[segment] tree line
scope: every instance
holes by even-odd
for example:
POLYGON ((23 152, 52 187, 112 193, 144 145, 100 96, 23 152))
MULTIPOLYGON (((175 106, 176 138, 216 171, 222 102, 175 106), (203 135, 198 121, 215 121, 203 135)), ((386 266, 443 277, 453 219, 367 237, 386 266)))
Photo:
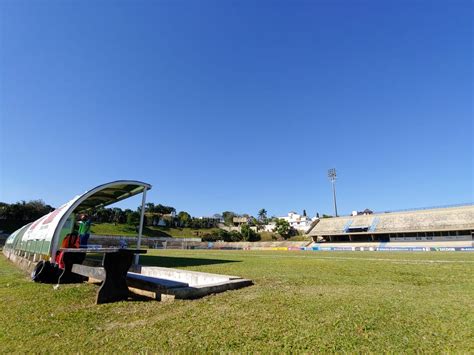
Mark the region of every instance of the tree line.
MULTIPOLYGON (((177 215, 174 207, 149 202, 145 204, 144 221, 145 225, 158 225, 168 227, 174 227, 202 229, 217 227, 221 220, 228 226, 232 226, 234 217, 247 217, 247 223, 243 224, 240 231, 229 231, 222 230, 206 233, 204 238, 209 241, 219 240, 230 241, 252 241, 259 240, 259 236, 251 226, 255 226, 257 231, 270 221, 276 221, 276 228, 275 232, 286 238, 292 235, 288 222, 274 217, 268 218, 266 209, 259 210, 257 218, 246 214, 240 215, 231 211, 224 211, 221 215, 217 214, 210 218, 200 218, 192 217, 187 211, 180 211, 177 215)), ((55 209, 41 200, 33 200, 28 202, 22 201, 10 204, 0 201, 0 231, 10 233, 27 224, 36 220, 55 209)), ((104 223, 125 224, 139 226, 141 211, 141 205, 136 210, 128 209, 122 209, 118 207, 108 208, 101 207, 94 210, 90 213, 93 223, 104 223)))
POLYGON ((54 210, 52 206, 46 204, 41 200, 33 200, 28 202, 22 201, 10 204, 2 202, 0 202, 0 230, 6 232, 12 232, 54 210))
MULTIPOLYGON (((0 231, 10 233, 35 220, 53 211, 55 208, 41 200, 33 200, 31 201, 21 201, 14 203, 10 203, 0 202, 0 231)), ((187 227, 197 229, 215 227, 217 223, 215 219, 205 219, 192 217, 187 211, 180 211, 177 215, 174 207, 160 204, 148 203, 145 206, 144 223, 148 225, 155 225, 159 224, 168 227, 187 227)), ((108 208, 100 207, 90 212, 93 223, 110 223, 119 224, 138 225, 140 221, 141 205, 136 210, 128 209, 123 209, 118 207, 108 208)))

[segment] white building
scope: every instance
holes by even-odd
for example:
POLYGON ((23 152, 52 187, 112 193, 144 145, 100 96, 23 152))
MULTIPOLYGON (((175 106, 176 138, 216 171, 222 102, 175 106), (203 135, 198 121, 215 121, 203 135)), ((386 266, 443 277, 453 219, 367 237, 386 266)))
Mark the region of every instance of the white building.
POLYGON ((298 230, 304 231, 308 230, 311 225, 311 224, 316 218, 311 219, 307 216, 303 216, 294 212, 290 212, 289 211, 288 216, 282 217, 277 217, 280 219, 286 220, 290 225, 290 227, 292 227, 298 230))
POLYGON ((264 225, 263 227, 263 231, 268 232, 272 232, 274 231, 276 227, 276 223, 274 222, 269 222, 269 223, 264 225))

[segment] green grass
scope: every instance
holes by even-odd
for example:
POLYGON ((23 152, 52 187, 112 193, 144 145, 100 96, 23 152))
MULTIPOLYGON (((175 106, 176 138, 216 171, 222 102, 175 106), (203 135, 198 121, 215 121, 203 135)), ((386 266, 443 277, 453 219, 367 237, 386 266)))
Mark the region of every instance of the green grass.
POLYGON ((309 242, 312 241, 312 237, 310 237, 306 235, 296 235, 298 236, 293 236, 288 239, 290 241, 305 241, 309 242))
MULTIPOLYGON (((260 241, 285 241, 286 240, 285 239, 281 237, 277 234, 272 232, 262 231, 263 232, 259 232, 260 237, 261 237, 260 241)), ((313 239, 312 238, 306 235, 296 235, 286 239, 288 241, 305 241, 309 242, 313 239)))
POLYGON ((56 291, 50 285, 34 284, 11 263, 0 256, 0 348, 3 352, 108 352, 207 352, 211 351, 268 352, 360 351, 365 352, 443 352, 472 353, 474 349, 474 254, 457 252, 453 253, 309 252, 169 250, 163 251, 150 250, 148 255, 140 257, 144 264, 170 266, 202 271, 238 275, 254 280, 254 286, 210 296, 194 301, 179 300, 169 304, 152 301, 132 301, 96 306, 94 302, 97 285, 63 285, 56 291))
MULTIPOLYGON (((218 228, 201 229, 183 228, 173 228, 149 226, 145 226, 143 230, 143 235, 146 237, 161 237, 190 238, 201 237, 208 233, 218 230, 218 228)), ((137 236, 136 227, 124 224, 103 223, 101 224, 93 224, 91 228, 91 233, 99 235, 109 235, 132 236, 137 236)))
POLYGON ((265 231, 261 231, 263 232, 259 232, 259 234, 262 242, 263 241, 273 241, 277 240, 274 233, 265 231))

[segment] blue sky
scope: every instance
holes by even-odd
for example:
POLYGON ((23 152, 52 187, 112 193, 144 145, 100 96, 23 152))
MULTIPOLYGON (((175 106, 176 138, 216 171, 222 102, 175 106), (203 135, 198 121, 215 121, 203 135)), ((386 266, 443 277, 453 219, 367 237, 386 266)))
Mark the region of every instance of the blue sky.
MULTIPOLYGON (((338 172, 337 188, 339 212, 345 214, 357 209, 369 208, 378 211, 473 201, 473 5, 472 1, 170 1, 46 1, 2 0, 0 6, 0 201, 12 202, 40 198, 56 207, 75 195, 100 184, 119 179, 137 179, 153 184, 148 201, 170 205, 197 215, 208 215, 226 210, 254 214, 263 206, 272 216, 305 209, 311 214, 332 212, 332 193, 326 170, 335 166, 338 172)), ((123 207, 139 205, 137 199, 122 203, 123 207)))

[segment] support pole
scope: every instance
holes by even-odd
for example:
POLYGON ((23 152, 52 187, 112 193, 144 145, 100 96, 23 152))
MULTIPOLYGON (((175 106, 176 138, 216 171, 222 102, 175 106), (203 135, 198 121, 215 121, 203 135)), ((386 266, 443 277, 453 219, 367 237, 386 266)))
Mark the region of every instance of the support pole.
MULTIPOLYGON (((146 198, 146 194, 147 190, 145 187, 143 193, 142 197, 142 201, 140 217, 140 221, 139 228, 137 245, 137 249, 139 249, 141 245, 141 240, 143 228, 144 216, 145 206, 146 198)), ((135 257, 135 265, 138 265, 139 263, 139 254, 136 254, 135 257)))
POLYGON ((333 195, 334 203, 335 213, 336 217, 338 217, 337 206, 336 199, 335 182, 336 181, 332 181, 333 189, 333 195))
POLYGON ((333 192, 334 205, 335 213, 336 217, 338 217, 337 209, 336 198, 335 183, 337 174, 336 173, 336 169, 334 168, 332 168, 328 170, 328 177, 331 182, 332 182, 333 192))

